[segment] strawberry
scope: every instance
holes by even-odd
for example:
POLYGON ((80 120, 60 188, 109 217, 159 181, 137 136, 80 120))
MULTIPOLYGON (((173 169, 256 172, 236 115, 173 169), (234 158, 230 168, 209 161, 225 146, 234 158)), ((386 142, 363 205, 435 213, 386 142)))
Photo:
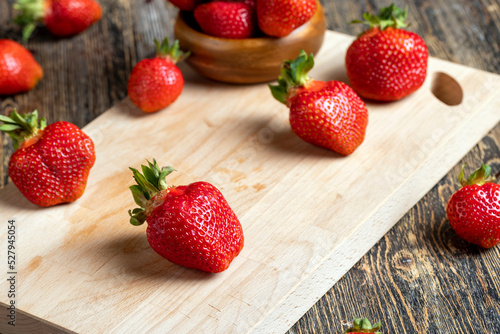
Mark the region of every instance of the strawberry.
POLYGON ((288 35, 294 30, 308 21, 312 17, 316 10, 317 5, 315 0, 257 0, 256 4, 258 25, 262 31, 267 35, 275 37, 283 37, 288 35))
POLYGON ((382 333, 378 331, 381 327, 381 323, 379 322, 374 325, 373 326, 367 318, 359 318, 355 317, 353 322, 353 326, 345 330, 344 333, 359 334, 367 333, 376 334, 382 334, 382 333))
POLYGON ((201 0, 167 0, 171 3, 178 8, 183 11, 193 11, 196 7, 199 3, 200 5, 201 0))
POLYGON ((195 19, 204 33, 212 36, 231 39, 242 39, 251 37, 255 34, 257 25, 254 11, 251 6, 243 2, 215 1, 197 6, 194 12, 195 19))
POLYGON ((219 190, 207 182, 197 182, 181 186, 168 186, 164 178, 175 170, 171 167, 160 168, 154 159, 152 164, 148 160, 148 166, 142 165, 143 175, 138 170, 131 168, 137 184, 130 187, 135 201, 140 207, 130 211, 130 222, 134 225, 139 225, 147 221, 147 239, 150 245, 159 255, 176 264, 209 272, 221 272, 228 268, 231 262, 240 252, 244 243, 242 227, 238 219, 219 190))
POLYGON ((184 53, 179 50, 179 45, 177 39, 171 47, 166 37, 161 45, 156 39, 157 54, 155 58, 142 60, 134 66, 128 81, 128 92, 130 100, 142 110, 145 112, 155 112, 166 107, 172 103, 178 98, 182 91, 184 86, 184 79, 180 70, 176 65, 177 62, 187 57, 190 53, 184 53))
POLYGON ((71 123, 60 121, 47 126, 45 119, 40 118, 40 128, 38 124, 38 114, 36 110, 31 113, 20 115, 14 110, 9 117, 0 114, 0 120, 6 124, 0 125, 0 130, 6 132, 13 139, 15 151, 10 158, 8 169, 10 178, 25 197, 32 202, 45 207, 67 202, 72 202, 81 197, 84 192, 89 172, 95 161, 94 145, 91 139, 77 127, 71 123))
POLYGON ((467 181, 464 176, 464 164, 459 175, 459 181, 462 186, 458 191, 453 194, 447 204, 446 210, 447 216, 452 227, 459 237, 471 243, 486 248, 490 248, 496 245, 500 242, 500 185, 488 181, 491 174, 491 168, 487 165, 483 165, 468 177, 467 181))
POLYGON ((381 9, 378 17, 368 13, 364 15, 365 21, 351 21, 355 23, 368 23, 371 27, 359 36, 349 47, 346 54, 346 63, 347 73, 352 87, 359 95, 365 98, 380 101, 394 101, 409 95, 421 87, 426 77, 428 57, 428 49, 422 38, 415 33, 400 29, 406 26, 404 22, 407 16, 407 11, 393 5, 381 9))
POLYGON ((7 39, 0 39, 0 95, 10 95, 28 91, 35 87, 38 82, 43 76, 43 71, 41 67, 36 61, 30 52, 17 42, 7 39))
POLYGON ((302 50, 299 56, 293 61, 287 60, 282 63, 281 75, 276 86, 270 85, 271 91, 275 98, 289 107, 290 111, 289 119, 292 130, 301 138, 309 143, 329 149, 343 155, 349 155, 363 142, 368 121, 368 112, 364 103, 354 91, 345 83, 337 81, 330 81, 326 82, 314 80, 307 77, 307 72, 313 68, 314 64, 313 54, 308 55, 302 50))
POLYGON ((38 24, 44 25, 52 34, 62 37, 66 37, 78 34, 100 19, 102 15, 102 10, 100 4, 93 0, 17 0, 14 6, 15 9, 21 11, 20 15, 14 20, 24 27, 23 32, 23 39, 28 39, 38 24))

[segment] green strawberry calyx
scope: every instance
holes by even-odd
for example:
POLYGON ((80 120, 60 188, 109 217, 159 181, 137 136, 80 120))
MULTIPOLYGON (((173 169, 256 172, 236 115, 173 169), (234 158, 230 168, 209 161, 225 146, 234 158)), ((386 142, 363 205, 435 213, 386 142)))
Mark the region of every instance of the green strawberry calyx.
POLYGON ((43 22, 44 17, 46 14, 46 0, 17 0, 13 7, 16 10, 21 12, 14 20, 15 22, 23 27, 23 39, 27 41, 39 23, 43 22))
POLYGON ((313 54, 308 55, 303 49, 295 60, 286 60, 281 63, 281 74, 278 79, 278 85, 269 85, 272 94, 275 99, 287 105, 290 97, 297 88, 304 87, 311 79, 306 75, 314 66, 314 61, 313 54))
POLYGON ((137 184, 129 187, 132 193, 134 200, 139 207, 129 211, 130 219, 130 223, 137 226, 143 224, 146 220, 146 208, 149 200, 150 200, 158 193, 171 187, 166 182, 166 176, 176 170, 170 166, 160 168, 154 158, 152 163, 147 161, 149 166, 141 165, 142 173, 135 168, 129 167, 137 184))
POLYGON ((478 185, 480 186, 488 182, 494 181, 494 178, 491 177, 491 167, 483 163, 480 168, 475 171, 466 179, 464 175, 464 171, 467 164, 463 164, 458 179, 462 186, 473 185, 478 185))
POLYGON ((376 15, 366 12, 363 16, 364 20, 354 20, 349 23, 357 23, 368 24, 372 28, 378 27, 383 30, 389 27, 396 28, 396 29, 401 28, 407 27, 407 24, 405 23, 408 13, 407 6, 404 10, 398 7, 393 4, 389 5, 391 6, 381 8, 378 15, 376 15))
POLYGON ((14 149, 17 149, 30 139, 38 136, 40 132, 44 130, 47 125, 45 118, 38 119, 38 114, 37 110, 21 115, 15 110, 8 116, 0 115, 0 119, 4 124, 0 125, 0 131, 4 132, 12 138, 14 149))
POLYGON ((184 52, 180 49, 178 40, 175 40, 173 44, 170 45, 168 38, 164 38, 164 39, 161 43, 155 39, 156 51, 156 56, 162 58, 166 59, 170 59, 174 63, 176 63, 186 59, 190 54, 190 52, 184 52))
POLYGON ((381 323, 380 321, 373 325, 370 322, 367 318, 360 318, 354 317, 353 323, 352 327, 351 327, 347 329, 342 333, 367 333, 381 334, 383 333, 377 331, 381 328, 381 323))

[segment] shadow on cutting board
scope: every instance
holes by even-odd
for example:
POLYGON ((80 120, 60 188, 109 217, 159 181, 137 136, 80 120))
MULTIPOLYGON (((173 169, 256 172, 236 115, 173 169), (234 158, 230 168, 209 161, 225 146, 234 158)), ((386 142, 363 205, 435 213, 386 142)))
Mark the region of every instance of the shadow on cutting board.
POLYGON ((181 281, 202 280, 212 279, 216 274, 207 273, 194 269, 187 268, 174 264, 157 254, 150 246, 144 233, 139 234, 119 236, 105 243, 102 249, 96 250, 101 254, 108 254, 112 258, 108 264, 113 264, 116 268, 109 268, 111 271, 133 276, 140 276, 146 279, 183 280, 181 281))

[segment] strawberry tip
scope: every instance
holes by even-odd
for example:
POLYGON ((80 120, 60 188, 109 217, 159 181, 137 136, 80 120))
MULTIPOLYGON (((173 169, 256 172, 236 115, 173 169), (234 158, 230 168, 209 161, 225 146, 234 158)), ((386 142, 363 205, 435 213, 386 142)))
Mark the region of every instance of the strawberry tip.
POLYGON ((494 178, 491 177, 491 167, 483 163, 480 168, 475 171, 466 179, 464 175, 464 171, 466 166, 465 162, 461 168, 458 178, 459 181, 462 186, 473 185, 477 185, 481 186, 487 182, 494 181, 494 178))
POLYGON ((377 331, 381 328, 381 323, 380 321, 373 325, 370 322, 367 318, 360 318, 354 317, 353 323, 352 327, 351 327, 347 329, 342 333, 367 333, 381 334, 383 333, 377 331))
POLYGON ((145 209, 149 201, 158 193, 171 187, 166 182, 166 176, 176 170, 170 166, 160 168, 155 159, 153 159, 153 163, 147 160, 149 166, 141 165, 142 174, 138 169, 130 167, 128 168, 133 172, 133 176, 137 184, 129 187, 132 193, 135 202, 139 207, 129 211, 130 219, 130 223, 137 226, 143 224, 147 219, 145 209))
POLYGON ((302 87, 311 79, 306 75, 314 66, 314 58, 312 53, 309 55, 302 49, 299 55, 295 60, 286 60, 281 63, 281 74, 278 79, 278 85, 269 85, 273 97, 282 103, 287 104, 290 93, 294 88, 302 87))
POLYGON ((45 14, 45 0, 17 0, 13 7, 13 8, 21 13, 14 19, 14 22, 23 27, 22 36, 25 41, 29 39, 38 24, 42 22, 45 14))
POLYGON ((21 115, 14 109, 10 116, 0 115, 0 119, 4 124, 0 125, 0 131, 2 131, 9 135, 13 141, 14 149, 17 149, 32 138, 38 137, 40 131, 43 131, 47 125, 45 118, 38 119, 38 111, 34 110, 33 112, 21 115))
POLYGON ((406 5, 405 9, 401 9, 394 4, 389 5, 391 6, 381 8, 378 15, 370 14, 372 13, 367 12, 363 14, 363 20, 353 20, 348 23, 355 24, 366 24, 373 28, 377 27, 383 30, 389 27, 396 28, 396 29, 401 28, 407 27, 406 21, 408 14, 408 8, 406 5))
POLYGON ((184 52, 180 49, 178 40, 175 40, 171 46, 168 38, 164 38, 161 44, 156 38, 154 41, 157 51, 157 56, 163 58, 169 58, 175 63, 179 62, 186 59, 190 55, 190 51, 184 52))

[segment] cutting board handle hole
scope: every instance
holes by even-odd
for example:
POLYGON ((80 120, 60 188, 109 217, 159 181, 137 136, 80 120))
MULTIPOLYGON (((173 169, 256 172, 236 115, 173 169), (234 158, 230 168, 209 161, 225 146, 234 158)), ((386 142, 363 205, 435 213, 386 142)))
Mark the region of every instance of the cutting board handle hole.
POLYGON ((431 86, 431 91, 436 98, 447 105, 451 106, 455 106, 461 104, 463 97, 463 91, 460 85, 454 78, 447 74, 442 72, 437 72, 433 74, 431 86))

